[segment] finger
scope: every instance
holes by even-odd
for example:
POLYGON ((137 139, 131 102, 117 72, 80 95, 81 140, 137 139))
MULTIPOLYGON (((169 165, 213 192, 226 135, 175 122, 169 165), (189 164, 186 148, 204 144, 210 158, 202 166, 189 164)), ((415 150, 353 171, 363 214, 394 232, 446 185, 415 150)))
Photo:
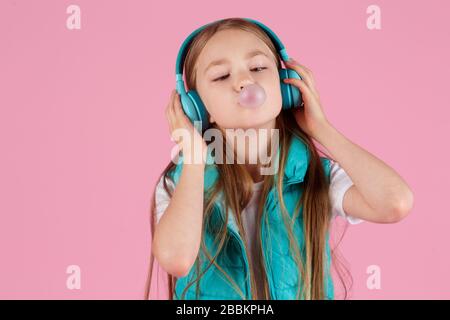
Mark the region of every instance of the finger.
POLYGON ((170 105, 170 112, 174 115, 175 113, 174 104, 176 91, 175 88, 172 92, 171 96, 170 105))
POLYGON ((166 114, 168 117, 171 111, 173 98, 174 91, 171 91, 169 98, 169 101, 166 108, 166 114))
POLYGON ((304 71, 312 77, 312 71, 307 67, 306 66, 301 64, 296 60, 292 58, 291 58, 287 61, 285 61, 285 63, 286 65, 297 66, 301 67, 304 71))
POLYGON ((317 90, 316 91, 315 81, 313 80, 311 71, 305 67, 294 61, 295 64, 291 64, 287 63, 288 68, 290 68, 299 73, 303 80, 308 86, 316 98, 319 99, 319 94, 317 90))
POLYGON ((168 103, 165 111, 165 114, 167 121, 169 124, 170 126, 172 119, 170 118, 172 118, 170 109, 171 107, 170 108, 170 103, 168 103))
POLYGON ((180 111, 179 100, 177 92, 175 91, 173 95, 173 97, 171 105, 171 113, 173 120, 174 126, 178 127, 182 126, 183 122, 182 118, 182 114, 180 111))
POLYGON ((304 80, 313 91, 314 91, 315 87, 315 84, 312 76, 312 72, 307 68, 294 60, 292 62, 288 61, 285 61, 286 66, 291 69, 292 69, 298 73, 304 80))
POLYGON ((171 93, 170 100, 169 104, 168 102, 166 114, 168 120, 170 132, 171 135, 174 128, 175 122, 175 117, 173 108, 174 92, 173 90, 171 93))
POLYGON ((298 73, 310 88, 312 90, 314 90, 314 85, 315 87, 314 81, 311 76, 308 70, 303 66, 297 63, 296 64, 290 63, 289 62, 286 64, 288 68, 293 70, 298 73))
POLYGON ((167 116, 167 121, 169 129, 169 134, 171 135, 174 128, 174 125, 173 118, 169 113, 167 116))
POLYGON ((177 93, 175 93, 174 102, 174 107, 175 113, 178 117, 184 114, 180 100, 180 95, 177 93))
POLYGON ((181 126, 190 128, 192 123, 191 122, 190 120, 183 110, 179 94, 176 94, 174 106, 175 110, 176 116, 181 126))
POLYGON ((304 100, 308 100, 309 98, 313 93, 306 83, 303 81, 299 79, 293 78, 285 78, 287 79, 283 79, 283 82, 294 85, 294 86, 298 87, 302 94, 302 99, 304 100))

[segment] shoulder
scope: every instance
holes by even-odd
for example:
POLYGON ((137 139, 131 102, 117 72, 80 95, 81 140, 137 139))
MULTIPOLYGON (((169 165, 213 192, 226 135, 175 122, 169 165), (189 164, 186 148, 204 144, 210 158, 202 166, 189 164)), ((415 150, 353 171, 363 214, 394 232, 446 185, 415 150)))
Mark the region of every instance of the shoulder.
POLYGON ((343 208, 344 195, 348 190, 354 183, 343 168, 341 167, 339 163, 331 159, 330 160, 330 178, 329 195, 331 203, 332 209, 332 217, 341 216, 345 218, 352 224, 357 224, 363 221, 363 220, 347 215, 343 208))
POLYGON ((331 159, 330 160, 330 174, 329 172, 330 178, 330 191, 333 193, 340 193, 345 192, 352 184, 353 186, 353 182, 351 179, 345 171, 339 164, 339 163, 331 159))
POLYGON ((327 157, 321 156, 320 159, 324 172, 325 175, 328 181, 329 183, 330 181, 330 177, 331 171, 333 164, 334 161, 331 159, 327 157))
POLYGON ((353 182, 350 177, 344 169, 345 168, 341 167, 339 163, 333 160, 330 160, 330 185, 334 187, 339 188, 348 189, 352 184, 353 186, 353 182))
MULTIPOLYGON (((162 175, 159 179, 155 189, 155 201, 156 215, 156 219, 157 223, 158 223, 165 210, 169 204, 171 199, 171 195, 168 193, 164 187, 164 175, 162 175)), ((175 188, 173 182, 170 178, 166 177, 166 185, 172 194, 175 188)))

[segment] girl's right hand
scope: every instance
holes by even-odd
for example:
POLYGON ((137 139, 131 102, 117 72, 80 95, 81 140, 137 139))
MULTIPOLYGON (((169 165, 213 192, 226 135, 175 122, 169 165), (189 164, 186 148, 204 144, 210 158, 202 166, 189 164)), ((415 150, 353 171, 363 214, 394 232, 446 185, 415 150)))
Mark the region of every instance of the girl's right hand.
POLYGON ((206 162, 205 161, 207 147, 206 143, 201 135, 183 111, 179 95, 175 89, 171 93, 170 101, 166 109, 166 116, 168 120, 169 127, 171 138, 171 140, 176 142, 183 153, 184 157, 189 157, 192 164, 195 161, 194 152, 202 152, 202 163, 206 162), (183 129, 185 132, 181 135, 178 133, 174 134, 175 129, 183 129), (201 146, 201 150, 197 150, 197 146, 201 146), (189 139, 191 141, 188 141, 182 137, 189 139))

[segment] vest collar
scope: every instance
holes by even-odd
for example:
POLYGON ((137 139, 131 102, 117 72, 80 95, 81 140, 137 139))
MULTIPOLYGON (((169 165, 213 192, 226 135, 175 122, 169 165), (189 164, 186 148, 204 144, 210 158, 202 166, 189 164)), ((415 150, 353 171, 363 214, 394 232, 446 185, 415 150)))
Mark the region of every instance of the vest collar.
MULTIPOLYGON (((310 157, 307 146, 299 137, 293 135, 290 143, 289 150, 287 156, 285 168, 284 173, 284 181, 286 184, 302 182, 306 173, 308 166, 310 157)), ((280 153, 278 149, 277 158, 280 153)))
MULTIPOLYGON (((309 159, 309 153, 307 147, 300 138, 294 135, 291 139, 287 156, 285 167, 283 184, 287 185, 295 183, 299 183, 303 181, 308 167, 309 159)), ((212 156, 212 148, 208 144, 207 159, 204 175, 204 191, 212 187, 219 176, 217 167, 212 156)), ((172 178, 175 183, 175 185, 178 184, 182 169, 183 157, 184 156, 180 155, 178 163, 173 173, 172 178)), ((227 224, 228 228, 239 237, 237 224, 232 214, 230 212, 227 224)), ((280 153, 280 148, 278 148, 275 161, 275 175, 277 175, 280 153)), ((223 194, 219 193, 219 201, 223 201, 223 194)), ((275 204, 273 201, 269 201, 271 209, 275 204)), ((273 193, 269 192, 268 198, 273 197, 273 193)), ((226 218, 222 215, 222 219, 226 218)))
MULTIPOLYGON (((297 136, 293 135, 291 139, 287 156, 284 172, 284 184, 298 183, 303 181, 307 170, 310 157, 306 144, 297 136)), ((215 181, 218 177, 218 170, 212 155, 212 148, 210 143, 207 152, 207 160, 205 168, 205 181, 204 185, 205 189, 212 187, 215 181)), ((183 156, 180 155, 178 163, 174 171, 173 179, 177 185, 181 172, 183 161, 183 156)), ((275 162, 275 174, 277 173, 278 169, 280 153, 280 148, 278 148, 275 162)))

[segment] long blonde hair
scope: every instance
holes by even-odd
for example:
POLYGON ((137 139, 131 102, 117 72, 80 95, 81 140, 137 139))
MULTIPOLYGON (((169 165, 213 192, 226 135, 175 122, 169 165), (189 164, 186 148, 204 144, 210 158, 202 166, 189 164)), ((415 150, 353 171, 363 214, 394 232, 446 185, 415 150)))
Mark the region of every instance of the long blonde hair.
MULTIPOLYGON (((277 175, 276 182, 273 175, 265 175, 260 199, 258 205, 256 219, 257 231, 261 226, 261 221, 265 200, 270 190, 275 183, 284 222, 289 240, 292 256, 298 267, 299 279, 302 279, 303 285, 299 282, 297 292, 297 299, 325 299, 325 262, 326 234, 330 227, 330 205, 328 192, 329 184, 321 163, 319 152, 326 154, 322 150, 318 150, 311 139, 297 124, 290 110, 282 110, 276 119, 276 127, 279 131, 280 163, 279 172, 284 172, 289 144, 294 135, 302 140, 307 147, 310 154, 310 161, 304 180, 304 191, 295 208, 296 215, 303 204, 303 212, 304 248, 301 248, 292 231, 292 224, 294 220, 288 214, 282 195, 283 174, 277 175)), ((219 174, 219 179, 205 197, 204 206, 204 228, 210 228, 209 221, 211 210, 221 190, 225 196, 225 209, 231 208, 242 236, 245 231, 242 226, 241 213, 250 201, 252 194, 253 180, 243 165, 234 163, 230 164, 216 164, 219 174)), ((267 45, 277 59, 277 67, 281 69, 281 62, 275 46, 265 32, 253 23, 241 18, 230 18, 218 21, 206 27, 194 38, 189 47, 184 64, 187 85, 189 89, 196 89, 196 61, 201 51, 212 36, 219 30, 238 29, 253 33, 267 45)), ((245 299, 237 284, 233 280, 215 261, 219 253, 227 241, 227 225, 213 226, 218 248, 216 255, 212 256, 208 251, 202 235, 200 250, 209 260, 209 266, 200 273, 199 266, 199 254, 195 264, 197 268, 197 277, 187 285, 182 295, 181 300, 189 287, 199 282, 206 270, 213 265, 218 269, 237 291, 245 299)), ((252 292, 252 299, 270 299, 270 295, 261 247, 260 233, 257 232, 257 242, 256 265, 261 268, 264 292, 257 293, 254 272, 250 263, 250 277, 252 292)), ((331 248, 332 265, 335 267, 345 292, 344 300, 348 291, 336 258, 336 248, 331 248)), ((149 269, 145 292, 145 300, 149 297, 153 273, 154 256, 151 251, 149 269)), ((155 203, 155 188, 152 195, 150 215, 151 237, 153 238, 156 220, 155 203)), ((165 191, 171 196, 172 194, 166 183, 166 178, 169 172, 175 168, 175 164, 171 161, 159 177, 163 177, 165 191)), ((177 277, 167 274, 169 299, 173 297, 177 277)), ((228 221, 228 209, 224 220, 228 221)), ((219 129, 214 122, 211 126, 219 129)), ((327 153, 325 158, 332 159, 327 153)))

